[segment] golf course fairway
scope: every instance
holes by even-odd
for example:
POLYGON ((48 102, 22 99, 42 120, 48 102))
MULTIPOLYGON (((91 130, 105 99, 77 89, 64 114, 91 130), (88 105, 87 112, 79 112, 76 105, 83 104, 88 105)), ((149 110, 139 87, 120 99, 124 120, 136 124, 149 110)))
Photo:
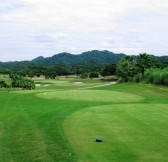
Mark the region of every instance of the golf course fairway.
POLYGON ((118 84, 98 87, 97 85, 108 84, 108 82, 97 80, 60 80, 43 80, 36 83, 41 85, 35 89, 30 91, 22 90, 9 91, 5 90, 0 90, 0 162, 96 162, 157 162, 168 162, 168 156, 167 151, 168 149, 168 87, 155 86, 141 83, 139 84, 132 83, 118 84), (99 137, 103 139, 103 142, 98 143, 94 140, 99 137), (82 84, 75 84, 75 82, 82 82, 82 84), (88 89, 86 88, 93 86, 93 88, 88 89), (48 86, 44 85, 51 84, 48 86))
POLYGON ((139 96, 123 92, 108 91, 98 90, 70 90, 68 91, 50 92, 44 93, 40 93, 36 95, 39 97, 41 97, 47 99, 54 99, 67 100, 78 101, 103 102, 135 102, 143 100, 143 98, 139 96))
POLYGON ((130 161, 141 161, 145 162, 152 161, 167 161, 167 151, 168 147, 165 138, 167 138, 168 131, 167 126, 168 123, 167 118, 167 110, 165 109, 166 105, 164 104, 156 105, 158 104, 149 104, 147 109, 145 104, 123 104, 115 105, 92 107, 85 109, 83 109, 70 115, 64 122, 64 129, 66 134, 74 149, 75 149, 80 160, 78 161, 88 161, 88 159, 91 161, 123 161, 121 162, 130 161), (96 143, 95 140, 97 137, 101 137, 104 141, 101 143, 96 143))

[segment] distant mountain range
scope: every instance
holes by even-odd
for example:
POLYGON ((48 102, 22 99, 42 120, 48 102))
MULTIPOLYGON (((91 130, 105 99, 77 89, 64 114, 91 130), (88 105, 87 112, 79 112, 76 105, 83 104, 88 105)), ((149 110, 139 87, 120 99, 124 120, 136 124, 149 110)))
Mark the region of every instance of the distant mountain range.
POLYGON ((119 61, 127 55, 123 54, 116 54, 112 52, 106 51, 101 51, 95 50, 91 51, 85 52, 84 53, 77 55, 73 55, 69 53, 62 53, 54 55, 51 57, 44 58, 43 56, 38 57, 31 61, 34 62, 47 65, 67 65, 69 66, 79 64, 87 64, 100 65, 111 64, 115 64, 119 62, 119 61))
MULTIPOLYGON (((102 51, 95 50, 91 51, 85 52, 81 54, 75 55, 68 53, 62 53, 54 55, 51 57, 44 58, 43 56, 40 56, 36 58, 31 61, 23 61, 17 62, 19 61, 13 62, 6 62, 4 63, 0 62, 0 68, 18 68, 24 66, 40 64, 45 65, 54 65, 69 66, 73 66, 83 64, 81 65, 98 66, 103 66, 109 64, 116 64, 127 55, 122 53, 117 54, 109 51, 102 51)), ((168 62, 168 56, 155 56, 155 57, 164 62, 168 62)), ((133 56, 136 57, 138 56, 133 56)))

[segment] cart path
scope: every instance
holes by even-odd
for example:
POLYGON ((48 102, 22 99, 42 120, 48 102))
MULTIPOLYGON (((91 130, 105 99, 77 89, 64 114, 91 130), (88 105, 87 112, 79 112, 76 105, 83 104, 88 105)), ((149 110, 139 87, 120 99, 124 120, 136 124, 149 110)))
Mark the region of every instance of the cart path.
POLYGON ((116 82, 111 82, 107 84, 104 84, 93 86, 88 87, 78 88, 80 90, 86 89, 90 89, 100 87, 113 85, 118 83, 116 82))

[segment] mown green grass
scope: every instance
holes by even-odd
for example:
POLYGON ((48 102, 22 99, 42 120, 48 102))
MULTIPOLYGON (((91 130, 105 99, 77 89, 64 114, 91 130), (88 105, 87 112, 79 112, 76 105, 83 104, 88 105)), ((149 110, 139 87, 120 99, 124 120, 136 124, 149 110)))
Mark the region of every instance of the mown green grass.
POLYGON ((73 81, 64 82, 52 81, 52 85, 47 87, 40 87, 32 91, 0 92, 0 161, 4 162, 8 162, 12 161, 17 162, 52 162, 59 161, 61 162, 87 161, 168 161, 168 157, 166 152, 168 149, 167 144, 168 140, 167 136, 168 114, 167 108, 168 102, 168 88, 151 86, 143 84, 127 84, 113 85, 106 87, 93 88, 95 90, 76 90, 80 87, 88 87, 86 86, 101 84, 99 81, 90 81, 80 85, 75 85, 73 81), (118 96, 123 95, 122 99, 117 102, 106 95, 115 95, 114 98, 121 98, 118 96), (103 143, 96 143, 95 138, 100 136, 104 139, 103 143), (129 95, 134 96, 136 100, 127 100, 129 95), (76 92, 72 97, 70 91, 76 92), (48 94, 42 97, 38 96, 45 93, 48 94), (102 98, 98 96, 102 94, 102 98), (106 99, 110 100, 107 103, 106 99))
POLYGON ((166 108, 167 104, 147 104, 112 104, 114 105, 99 106, 83 109, 70 115, 64 122, 64 129, 68 138, 76 152, 80 161, 100 161, 98 162, 107 161, 120 161, 124 162, 131 161, 141 161, 146 162, 151 161, 160 162, 168 160, 167 153, 168 147, 167 143, 168 141, 167 137, 168 131, 167 121, 168 117, 168 112, 166 108), (96 143, 95 140, 98 137, 104 138, 102 143, 96 143))
MULTIPOLYGON (((36 94, 40 92, 53 91, 60 91, 60 87, 61 86, 53 85, 54 86, 36 88, 38 90, 30 91, 11 91, 13 92, 1 91, 0 94, 0 161, 5 162, 13 161, 18 162, 30 162, 38 161, 42 162, 63 161, 75 161, 76 156, 73 151, 62 130, 61 124, 65 117, 75 111, 84 107, 87 107, 91 105, 99 105, 95 103, 80 102, 65 101, 67 100, 62 101, 53 99, 54 100, 48 100, 37 97, 36 98, 36 94)), ((67 88, 65 89, 77 88, 75 84, 69 85, 71 86, 63 85, 61 89, 65 90, 64 86, 67 88)))
MULTIPOLYGON (((153 161, 157 162, 168 161, 168 156, 167 152, 168 148, 168 135, 168 89, 165 87, 158 87, 149 85, 141 84, 136 84, 129 83, 125 84, 114 85, 109 87, 103 87, 95 88, 99 91, 107 91, 114 92, 118 91, 124 95, 125 92, 138 95, 145 98, 139 102, 134 104, 131 100, 128 104, 124 99, 123 102, 117 103, 108 103, 111 105, 106 105, 86 108, 78 111, 72 114, 64 120, 64 130, 71 144, 76 151, 79 161, 122 161, 122 162, 127 161, 140 161, 144 162, 153 161), (103 143, 96 143, 95 140, 98 136, 103 138, 103 143)), ((120 95, 116 96, 119 97, 120 95)))
POLYGON ((68 91, 51 92, 43 93, 38 93, 37 96, 43 98, 50 99, 54 99, 64 100, 81 101, 86 101, 91 102, 89 101, 96 102, 106 102, 110 103, 110 102, 114 103, 127 102, 135 102, 143 100, 143 97, 137 96, 138 95, 133 95, 129 93, 123 92, 108 91, 100 90, 70 90, 68 91))
POLYGON ((85 87, 97 85, 104 84, 104 81, 98 80, 81 80, 78 79, 74 80, 40 80, 42 81, 37 80, 34 82, 41 85, 40 87, 36 87, 36 89, 45 89, 45 85, 49 85, 47 87, 48 90, 57 90, 59 89, 64 90, 75 89, 85 87), (76 82, 81 82, 81 84, 76 84, 76 82))

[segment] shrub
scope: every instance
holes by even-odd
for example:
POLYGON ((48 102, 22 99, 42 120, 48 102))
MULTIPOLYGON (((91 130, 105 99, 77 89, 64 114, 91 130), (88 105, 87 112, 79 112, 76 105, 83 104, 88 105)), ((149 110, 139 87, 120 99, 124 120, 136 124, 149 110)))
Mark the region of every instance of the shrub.
POLYGON ((143 74, 139 73, 138 74, 134 76, 132 81, 138 83, 140 83, 142 80, 142 75, 143 74))
POLYGON ((35 85, 34 81, 28 79, 21 76, 12 74, 11 76, 10 74, 10 77, 12 81, 12 87, 20 88, 25 89, 30 89, 28 90, 35 89, 35 85))
POLYGON ((108 76, 115 75, 116 73, 116 65, 114 64, 110 65, 107 65, 101 72, 101 74, 103 77, 108 76))
POLYGON ((89 78, 92 78, 90 79, 94 78, 98 78, 99 76, 100 75, 96 72, 92 72, 89 74, 89 78))
POLYGON ((168 85, 168 73, 166 73, 162 75, 162 84, 164 85, 168 85))
POLYGON ((5 81, 1 80, 0 83, 0 88, 4 88, 6 85, 5 81))
POLYGON ((82 73, 80 76, 81 79, 87 79, 88 78, 88 74, 86 73, 82 73))
POLYGON ((123 60, 121 60, 117 66, 117 74, 118 78, 121 78, 119 79, 123 81, 121 82, 125 82, 132 81, 133 77, 137 74, 136 66, 135 68, 136 63, 134 59, 132 59, 134 58, 130 56, 126 56, 123 60))
POLYGON ((150 68, 152 69, 148 69, 145 71, 144 78, 145 82, 148 83, 159 85, 168 85, 168 68, 162 69, 158 69, 150 68))

